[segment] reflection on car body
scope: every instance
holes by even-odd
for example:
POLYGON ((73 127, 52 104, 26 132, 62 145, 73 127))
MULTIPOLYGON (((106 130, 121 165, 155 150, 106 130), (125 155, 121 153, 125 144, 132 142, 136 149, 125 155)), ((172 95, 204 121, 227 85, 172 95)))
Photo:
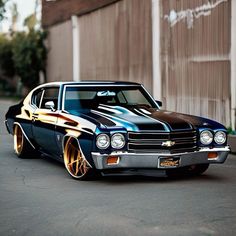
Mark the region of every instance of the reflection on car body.
POLYGON ((160 102, 154 100, 142 85, 136 83, 122 82, 55 82, 41 85, 32 90, 22 102, 9 108, 5 122, 7 129, 14 137, 14 150, 19 157, 25 157, 44 153, 64 163, 69 174, 73 177, 79 179, 87 179, 95 174, 110 175, 124 175, 128 174, 157 175, 182 173, 190 175, 203 173, 211 163, 224 163, 230 150, 227 144, 227 134, 224 126, 214 121, 204 118, 161 110, 159 106, 160 102))

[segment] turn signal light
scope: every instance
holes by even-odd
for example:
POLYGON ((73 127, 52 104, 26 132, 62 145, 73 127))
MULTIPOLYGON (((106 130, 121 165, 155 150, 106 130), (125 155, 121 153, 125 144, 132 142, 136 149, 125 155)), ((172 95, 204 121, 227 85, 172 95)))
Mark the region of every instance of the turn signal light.
POLYGON ((213 159, 218 157, 218 153, 216 152, 209 152, 208 155, 208 159, 213 159))
POLYGON ((119 163, 119 159, 121 159, 117 156, 109 156, 107 159, 107 165, 114 165, 119 163))

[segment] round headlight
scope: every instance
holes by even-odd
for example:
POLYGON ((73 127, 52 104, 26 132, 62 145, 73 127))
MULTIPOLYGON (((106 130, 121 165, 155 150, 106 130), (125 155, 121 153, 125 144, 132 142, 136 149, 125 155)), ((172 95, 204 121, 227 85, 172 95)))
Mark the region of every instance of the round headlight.
POLYGON ((124 135, 123 135, 119 133, 118 134, 114 134, 111 139, 111 144, 112 148, 116 149, 120 149, 124 147, 125 143, 125 140, 124 135))
POLYGON ((101 134, 97 136, 96 144, 99 149, 106 149, 110 144, 110 139, 108 135, 106 134, 101 134))
POLYGON ((218 133, 217 131, 214 137, 215 142, 218 144, 222 144, 226 142, 226 133, 222 131, 218 131, 218 133))
POLYGON ((213 135, 210 131, 206 130, 204 131, 202 131, 200 135, 200 139, 201 143, 205 145, 210 145, 208 144, 212 143, 213 139, 213 135))

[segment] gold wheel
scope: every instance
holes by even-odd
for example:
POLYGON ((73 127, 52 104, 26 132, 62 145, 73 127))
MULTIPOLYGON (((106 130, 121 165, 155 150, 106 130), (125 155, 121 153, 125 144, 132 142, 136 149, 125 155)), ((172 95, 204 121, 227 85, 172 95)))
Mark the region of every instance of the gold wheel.
POLYGON ((79 144, 75 138, 71 137, 66 141, 64 151, 64 160, 65 166, 67 170, 71 176, 78 179, 81 178, 85 178, 88 174, 91 169, 91 167, 87 160, 85 158, 80 148, 79 144))
POLYGON ((19 155, 22 153, 23 148, 24 138, 23 133, 21 129, 18 125, 15 125, 14 130, 14 150, 18 156, 19 155))

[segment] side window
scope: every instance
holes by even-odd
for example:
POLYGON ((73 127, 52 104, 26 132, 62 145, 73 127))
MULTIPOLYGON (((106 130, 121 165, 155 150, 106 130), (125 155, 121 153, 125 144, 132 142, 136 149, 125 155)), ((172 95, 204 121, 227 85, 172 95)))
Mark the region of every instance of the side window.
POLYGON ((43 91, 42 89, 35 91, 32 97, 32 99, 31 103, 35 105, 35 106, 39 108, 40 106, 41 99, 43 91))
POLYGON ((42 100, 41 104, 41 108, 44 109, 48 109, 45 106, 45 104, 49 101, 53 101, 55 106, 54 108, 57 109, 58 104, 58 100, 59 88, 55 88, 51 87, 52 88, 45 88, 44 91, 42 100))

